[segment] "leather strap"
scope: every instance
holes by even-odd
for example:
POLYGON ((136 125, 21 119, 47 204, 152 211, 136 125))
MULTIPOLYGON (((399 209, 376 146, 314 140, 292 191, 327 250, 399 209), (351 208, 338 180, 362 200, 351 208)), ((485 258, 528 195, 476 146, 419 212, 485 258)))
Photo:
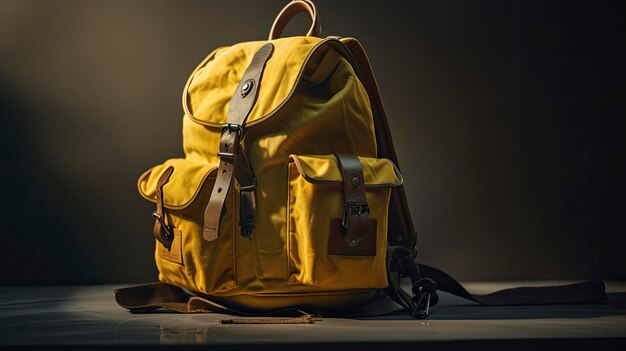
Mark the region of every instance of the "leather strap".
POLYGON ((356 247, 369 230, 369 208, 366 198, 364 177, 361 163, 358 157, 354 155, 342 154, 337 154, 336 156, 339 162, 340 168, 342 172, 343 180, 344 199, 345 203, 342 224, 345 230, 344 240, 349 247, 356 247))
POLYGON ((170 311, 182 313, 217 313, 244 316, 293 316, 297 317, 310 314, 300 309, 292 308, 286 308, 268 312, 260 312, 246 311, 232 308, 212 300, 208 297, 191 295, 187 293, 181 288, 160 282, 146 284, 117 289, 113 289, 116 301, 120 306, 134 312, 146 312, 162 308, 170 311))
POLYGON ((255 317, 239 318, 219 320, 220 324, 287 324, 312 324, 317 321, 321 321, 323 319, 321 317, 305 313, 299 317, 255 317))
MULTIPOLYGON (((267 43, 257 51, 242 78, 230 101, 228 115, 228 123, 222 126, 218 156, 220 157, 220 164, 215 184, 209 201, 205 210, 204 219, 203 238, 208 241, 212 241, 218 238, 221 219, 226 210, 224 202, 232 182, 236 166, 239 170, 238 174, 241 181, 245 181, 244 188, 246 192, 254 191, 255 179, 248 164, 245 168, 240 166, 243 162, 248 163, 246 159, 236 160, 241 157, 240 143, 245 127, 246 120, 255 103, 263 71, 266 63, 273 51, 273 44, 267 43)), ((254 223, 254 209, 256 205, 255 196, 248 193, 243 197, 246 219, 241 231, 246 237, 251 234, 254 223)))
POLYGON ((312 20, 311 27, 305 36, 312 36, 321 37, 321 22, 315 6, 313 2, 309 0, 293 0, 285 6, 277 16, 273 24, 269 34, 268 40, 273 40, 278 38, 290 20, 297 14, 301 12, 307 12, 312 20))
POLYGON ((163 173, 157 181, 156 194, 156 211, 153 212, 153 217, 155 221, 153 228, 153 234, 155 238, 169 250, 174 236, 173 233, 173 228, 165 223, 166 218, 164 202, 163 189, 164 185, 168 182, 170 177, 174 170, 174 166, 169 166, 163 173))
POLYGON ((204 313, 208 312, 234 314, 244 314, 243 312, 231 309, 215 302, 199 297, 189 295, 180 288, 164 283, 157 282, 125 288, 115 289, 114 293, 116 301, 119 305, 133 312, 143 312, 163 308, 172 311, 182 313, 204 313))

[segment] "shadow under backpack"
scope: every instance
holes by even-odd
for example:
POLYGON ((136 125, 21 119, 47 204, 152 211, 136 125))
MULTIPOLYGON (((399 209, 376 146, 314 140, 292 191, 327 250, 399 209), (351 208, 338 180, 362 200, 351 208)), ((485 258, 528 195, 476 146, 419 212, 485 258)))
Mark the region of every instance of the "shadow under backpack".
POLYGON ((251 316, 288 315, 294 311, 335 316, 372 316, 390 314, 407 314, 417 318, 427 318, 431 306, 438 302, 437 289, 486 305, 546 304, 592 302, 606 299, 603 282, 597 281, 554 287, 508 289, 487 295, 473 296, 456 281, 438 269, 416 263, 416 237, 389 128, 377 84, 364 49, 355 38, 320 37, 320 20, 312 0, 295 0, 287 4, 275 20, 267 40, 240 43, 214 50, 194 69, 183 90, 183 143, 185 158, 172 158, 142 174, 137 182, 140 195, 155 204, 153 233, 156 240, 155 256, 160 282, 115 290, 116 302, 133 312, 162 308, 179 312, 212 312, 251 316), (309 14, 313 22, 306 36, 278 38, 288 22, 299 11, 309 14), (411 287, 407 292, 400 285, 402 277, 410 277, 411 287))

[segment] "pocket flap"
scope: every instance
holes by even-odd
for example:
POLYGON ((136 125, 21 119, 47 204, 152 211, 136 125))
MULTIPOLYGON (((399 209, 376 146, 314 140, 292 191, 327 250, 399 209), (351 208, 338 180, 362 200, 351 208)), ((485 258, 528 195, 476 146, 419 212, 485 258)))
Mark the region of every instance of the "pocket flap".
POLYGON ((161 164, 150 169, 140 176, 137 184, 139 193, 147 200, 156 203, 156 192, 157 182, 166 169, 172 166, 174 169, 168 181, 163 188, 164 203, 166 208, 177 210, 187 207, 197 196, 207 178, 216 176, 217 170, 217 165, 207 164, 178 158, 176 159, 170 159, 161 164))
MULTIPOLYGON (((339 184, 343 183, 341 168, 335 155, 295 155, 291 154, 289 159, 295 164, 298 171, 303 178, 307 181, 314 184, 339 184)), ((359 157, 363 170, 364 178, 366 187, 394 187, 402 185, 403 180, 401 175, 394 163, 388 159, 384 159, 363 157, 359 157)))

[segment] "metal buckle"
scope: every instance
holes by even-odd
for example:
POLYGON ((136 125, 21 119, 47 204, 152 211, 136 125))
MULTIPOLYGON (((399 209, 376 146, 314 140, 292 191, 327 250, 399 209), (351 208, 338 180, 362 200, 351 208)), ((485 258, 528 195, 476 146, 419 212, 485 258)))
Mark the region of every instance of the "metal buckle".
POLYGON ((366 212, 369 214, 370 209, 369 208, 368 204, 365 202, 347 202, 344 207, 344 211, 342 219, 342 224, 346 229, 347 227, 348 220, 347 219, 350 214, 356 212, 357 215, 359 215, 366 212))
POLYGON ((236 155, 236 154, 229 152, 218 152, 217 155, 221 158, 235 159, 236 155))
MULTIPOLYGON (((228 123, 221 125, 221 136, 226 132, 229 134, 235 132, 237 135, 233 143, 231 150, 235 151, 242 133, 242 126, 238 124, 228 123)), ((217 154, 220 158, 232 159, 233 161, 236 157, 236 152, 219 151, 217 154)), ((227 143, 226 147, 227 151, 229 146, 227 143)))
POLYGON ((240 136, 241 136, 242 132, 242 126, 238 124, 228 123, 226 123, 221 125, 221 134, 224 134, 224 132, 230 132, 228 133, 235 132, 240 136))
POLYGON ((252 178, 253 185, 243 186, 239 185, 239 191, 253 191, 256 189, 257 185, 257 183, 256 178, 252 178))
POLYGON ((168 241, 172 239, 173 235, 171 229, 164 221, 161 215, 156 211, 152 212, 152 217, 161 224, 161 228, 164 233, 163 237, 168 241))

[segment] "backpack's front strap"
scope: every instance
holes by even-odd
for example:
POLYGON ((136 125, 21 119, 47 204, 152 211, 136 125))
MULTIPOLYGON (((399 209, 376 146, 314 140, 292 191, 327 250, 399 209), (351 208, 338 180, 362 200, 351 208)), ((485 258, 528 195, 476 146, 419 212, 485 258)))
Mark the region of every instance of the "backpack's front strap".
POLYGON ((240 149, 240 141, 244 131, 246 120, 254 105, 265 65, 273 51, 273 44, 267 43, 257 51, 242 78, 230 101, 228 115, 228 123, 222 125, 219 149, 220 164, 214 187, 209 201, 205 210, 204 219, 203 238, 208 241, 212 241, 218 238, 221 218, 225 211, 224 204, 234 176, 240 181, 240 190, 242 203, 241 208, 241 233, 245 236, 250 236, 254 223, 254 210, 256 206, 254 193, 255 189, 255 179, 245 157, 240 149))
POLYGON ((349 247, 353 248, 357 246, 363 237, 369 233, 370 222, 368 217, 369 215, 369 207, 366 200, 365 184, 362 166, 358 157, 354 155, 342 154, 336 154, 342 172, 344 193, 344 212, 342 222, 345 232, 344 240, 349 247))
POLYGON ((156 240, 158 240, 166 249, 170 250, 174 235, 172 227, 166 223, 166 219, 163 189, 164 185, 168 182, 170 177, 174 170, 174 167, 170 166, 163 173, 158 180, 156 190, 156 209, 152 215, 155 220, 153 228, 153 234, 156 240))

